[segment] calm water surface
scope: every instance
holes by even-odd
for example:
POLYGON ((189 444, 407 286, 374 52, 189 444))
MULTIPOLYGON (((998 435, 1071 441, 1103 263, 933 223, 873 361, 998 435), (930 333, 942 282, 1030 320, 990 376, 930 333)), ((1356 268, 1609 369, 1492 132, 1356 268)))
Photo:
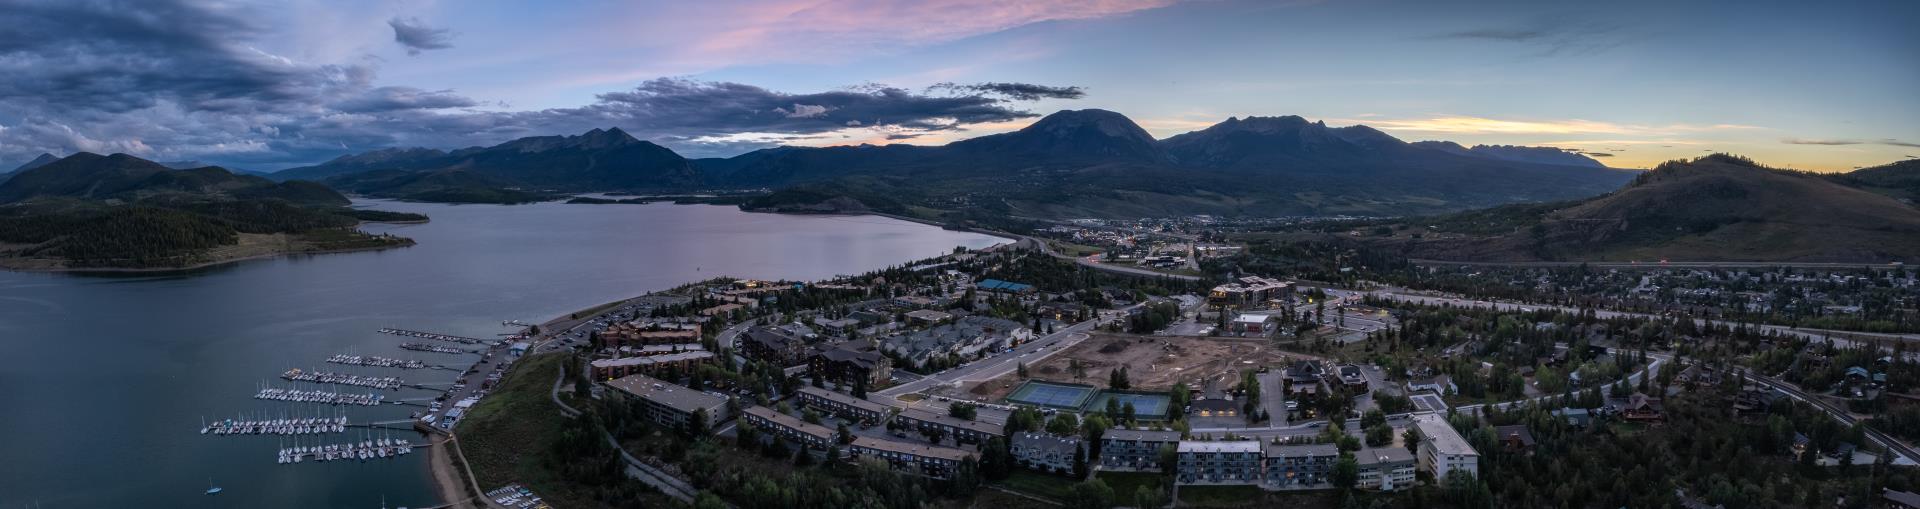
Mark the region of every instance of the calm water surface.
MULTIPOLYGON (((956 246, 985 247, 1002 239, 876 217, 791 216, 744 213, 730 207, 691 205, 442 205, 368 201, 365 206, 429 214, 430 224, 369 226, 368 230, 413 237, 419 245, 397 250, 250 261, 184 275, 96 276, 0 272, 0 340, 8 353, 0 365, 0 507, 362 507, 435 505, 422 453, 396 460, 278 465, 273 456, 283 439, 275 437, 214 437, 197 434, 203 419, 264 414, 310 415, 342 408, 253 400, 257 384, 287 385, 276 377, 290 367, 400 376, 410 382, 445 382, 452 372, 349 367, 323 363, 335 352, 450 361, 462 357, 397 349, 405 339, 373 332, 384 326, 484 337, 505 333, 501 320, 540 321, 589 306, 717 275, 810 280, 870 270, 947 252, 956 246), (217 496, 202 495, 210 479, 225 489, 217 496)), ((388 406, 347 410, 351 422, 403 419, 416 407, 388 406)), ((430 391, 402 389, 388 398, 432 396, 430 391)), ((325 437, 331 442, 359 439, 357 430, 325 437)))

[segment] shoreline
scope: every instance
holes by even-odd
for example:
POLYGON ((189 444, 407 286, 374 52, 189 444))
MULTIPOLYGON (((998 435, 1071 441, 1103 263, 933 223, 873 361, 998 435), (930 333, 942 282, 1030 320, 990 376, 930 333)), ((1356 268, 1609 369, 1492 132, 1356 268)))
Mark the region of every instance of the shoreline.
POLYGON ((402 244, 355 248, 332 249, 311 251, 289 251, 260 254, 205 262, 177 267, 77 267, 65 266, 43 267, 23 267, 7 263, 14 260, 52 260, 43 258, 0 258, 0 269, 14 272, 37 273, 90 274, 163 274, 196 271, 229 264, 302 255, 317 255, 377 251, 410 247, 416 244, 409 238, 406 243, 402 244))

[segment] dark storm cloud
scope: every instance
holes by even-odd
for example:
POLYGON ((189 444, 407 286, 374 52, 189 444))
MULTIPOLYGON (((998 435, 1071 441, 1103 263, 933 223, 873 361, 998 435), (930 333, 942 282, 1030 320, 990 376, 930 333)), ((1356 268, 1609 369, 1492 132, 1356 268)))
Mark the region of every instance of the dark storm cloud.
MULTIPOLYGON (((1075 87, 1003 87, 936 94, 871 84, 820 93, 789 93, 738 83, 655 78, 626 91, 604 94, 585 106, 529 111, 475 110, 481 102, 449 90, 427 90, 398 84, 377 86, 374 65, 321 65, 299 62, 259 50, 251 41, 272 36, 250 21, 261 14, 192 0, 0 1, 0 160, 27 160, 40 153, 123 152, 158 160, 198 160, 255 168, 279 168, 377 148, 421 146, 447 148, 494 144, 521 136, 577 133, 612 125, 694 155, 728 155, 854 127, 876 129, 889 134, 912 134, 1036 116, 1013 104, 1018 97, 1078 97, 1075 87)), ((406 43, 405 27, 418 27, 410 22, 396 24, 396 39, 406 43)), ((429 37, 409 46, 428 48, 446 41, 429 37)))
POLYGON ((409 55, 417 55, 426 50, 446 49, 452 47, 451 40, 453 36, 451 30, 432 28, 416 18, 402 18, 396 17, 388 21, 394 32, 394 40, 406 48, 409 55))
POLYGON ((1085 96, 1084 88, 1076 86, 1053 86, 1023 83, 987 82, 988 83, 968 84, 941 83, 930 86, 929 90, 945 90, 973 94, 996 95, 1019 101, 1032 101, 1042 99, 1078 99, 1085 96))

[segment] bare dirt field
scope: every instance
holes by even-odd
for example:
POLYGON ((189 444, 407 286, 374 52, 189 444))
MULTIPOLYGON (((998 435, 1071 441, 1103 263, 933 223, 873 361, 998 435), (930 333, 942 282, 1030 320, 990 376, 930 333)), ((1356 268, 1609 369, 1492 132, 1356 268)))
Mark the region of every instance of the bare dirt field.
MULTIPOLYGON (((1276 365, 1301 356, 1275 349, 1268 340, 1244 338, 1144 336, 1121 334, 1096 333, 1094 336, 1040 363, 1028 366, 1029 378, 1068 383, 1076 383, 1105 387, 1113 370, 1126 365, 1132 388, 1138 390, 1160 390, 1168 388, 1178 381, 1184 381, 1197 390, 1208 380, 1216 380, 1222 388, 1237 383, 1236 375, 1240 370, 1276 365), (1070 368, 1077 359, 1084 376, 1076 378, 1070 368)), ((970 397, 982 397, 989 401, 1000 401, 1020 383, 1017 374, 1008 375, 961 388, 970 397)))

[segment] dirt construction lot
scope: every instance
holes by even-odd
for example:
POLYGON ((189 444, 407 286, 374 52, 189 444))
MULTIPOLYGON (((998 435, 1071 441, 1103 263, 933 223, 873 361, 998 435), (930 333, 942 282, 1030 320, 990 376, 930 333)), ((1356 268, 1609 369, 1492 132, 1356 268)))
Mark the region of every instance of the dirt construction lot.
MULTIPOLYGON (((1299 355, 1277 351, 1264 339, 1240 338, 1140 336, 1097 332, 1094 336, 1038 364, 1028 365, 1029 377, 1037 379, 1106 387, 1112 370, 1126 365, 1132 388, 1138 390, 1162 390, 1170 387, 1177 381, 1186 381, 1191 388, 1201 389, 1212 379, 1220 390, 1237 383, 1239 370, 1278 365, 1299 355), (1075 377, 1071 369, 1076 360, 1082 368, 1083 376, 1075 377)), ((981 397, 988 401, 1000 401, 1019 383, 1018 375, 1011 374, 963 388, 966 397, 981 397)))

